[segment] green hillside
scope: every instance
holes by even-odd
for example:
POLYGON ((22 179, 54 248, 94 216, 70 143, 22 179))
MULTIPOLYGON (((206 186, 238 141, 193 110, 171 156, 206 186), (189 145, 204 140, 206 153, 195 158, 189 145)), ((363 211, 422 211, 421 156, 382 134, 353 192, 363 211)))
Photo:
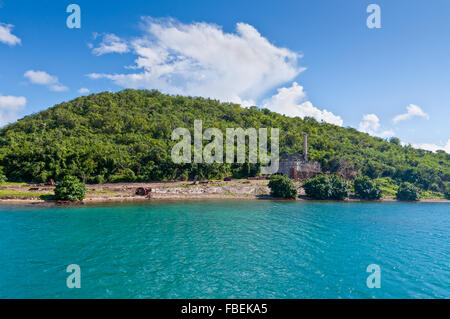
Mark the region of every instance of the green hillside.
POLYGON ((243 177, 256 174, 259 170, 258 164, 188 164, 178 165, 173 163, 170 156, 173 143, 170 138, 173 129, 179 127, 193 128, 194 119, 203 119, 203 127, 217 127, 224 131, 228 127, 276 127, 280 129, 280 151, 301 152, 304 131, 308 134, 310 160, 319 160, 324 170, 335 172, 343 164, 354 168, 359 173, 373 178, 386 177, 398 181, 409 181, 423 189, 444 192, 449 183, 450 171, 450 155, 443 152, 436 153, 400 146, 398 139, 387 141, 364 134, 352 128, 343 128, 310 119, 289 118, 265 109, 243 108, 237 105, 209 99, 166 95, 157 91, 137 90, 126 90, 116 93, 106 92, 83 97, 57 105, 39 113, 28 116, 0 130, 0 168, 9 181, 44 182, 52 178, 59 181, 64 175, 74 175, 90 183, 186 179, 196 176, 203 178, 221 178, 228 175, 243 177))

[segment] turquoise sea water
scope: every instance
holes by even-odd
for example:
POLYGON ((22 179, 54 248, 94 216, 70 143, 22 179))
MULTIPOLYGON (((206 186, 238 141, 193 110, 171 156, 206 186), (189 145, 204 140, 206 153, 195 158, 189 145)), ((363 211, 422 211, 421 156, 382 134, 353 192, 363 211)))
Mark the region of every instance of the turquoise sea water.
POLYGON ((0 206, 0 298, 264 298, 450 298, 450 205, 439 203, 367 203, 240 201, 219 201, 156 202, 126 206, 42 207, 20 206, 0 206), (77 263, 81 268, 81 289, 68 289, 66 285, 66 266, 77 263), (366 284, 368 264, 378 264, 381 268, 381 289, 369 289, 366 284))

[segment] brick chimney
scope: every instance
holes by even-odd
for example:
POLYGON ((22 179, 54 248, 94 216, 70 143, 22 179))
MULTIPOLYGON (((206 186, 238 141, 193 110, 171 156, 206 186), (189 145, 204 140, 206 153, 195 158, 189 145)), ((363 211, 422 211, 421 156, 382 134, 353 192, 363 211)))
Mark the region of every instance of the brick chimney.
POLYGON ((307 135, 308 134, 304 133, 303 138, 303 159, 306 161, 308 161, 308 157, 307 140, 307 135))

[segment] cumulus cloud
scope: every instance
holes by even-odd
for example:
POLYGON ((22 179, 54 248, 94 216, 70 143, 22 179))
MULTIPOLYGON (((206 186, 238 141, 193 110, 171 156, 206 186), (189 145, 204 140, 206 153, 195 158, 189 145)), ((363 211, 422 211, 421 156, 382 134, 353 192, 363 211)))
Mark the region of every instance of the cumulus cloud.
POLYGON ((446 144, 444 145, 430 144, 426 143, 420 144, 414 144, 412 145, 414 148, 426 150, 430 151, 435 152, 438 150, 443 150, 447 153, 450 154, 450 139, 448 139, 446 144))
POLYGON ((120 53, 120 54, 129 52, 129 50, 127 42, 116 35, 111 33, 108 33, 101 35, 95 33, 94 38, 102 37, 102 40, 98 46, 99 47, 93 47, 93 45, 90 45, 92 49, 92 53, 98 56, 111 53, 120 53))
POLYGON ((299 54, 284 48, 277 47, 260 34, 253 26, 243 23, 236 24, 236 33, 226 33, 218 26, 214 24, 202 23, 182 24, 173 20, 160 20, 145 18, 142 26, 144 31, 143 35, 131 41, 130 45, 132 52, 136 55, 135 64, 127 68, 137 70, 133 73, 107 74, 93 73, 89 75, 92 79, 106 78, 121 86, 131 88, 140 88, 157 89, 168 93, 209 97, 242 104, 245 106, 253 104, 264 94, 269 90, 294 79, 304 68, 298 67, 299 54))
POLYGON ((67 89, 69 88, 63 85, 57 84, 49 86, 50 90, 57 92, 61 92, 69 90, 67 89))
POLYGON ((41 85, 47 86, 50 90, 58 92, 65 91, 69 90, 68 89, 68 88, 60 83, 58 78, 55 76, 53 76, 44 71, 40 71, 28 70, 24 75, 31 83, 41 85))
POLYGON ((394 131, 390 130, 386 130, 380 131, 380 121, 377 115, 375 114, 368 114, 364 115, 362 120, 359 124, 359 131, 366 133, 370 135, 377 136, 383 138, 391 137, 395 135, 394 131))
POLYGON ((359 129, 360 131, 365 133, 372 134, 378 130, 380 126, 380 121, 377 115, 373 114, 367 114, 363 116, 363 120, 361 121, 359 125, 359 129))
POLYGON ((401 121, 408 120, 414 117, 420 117, 424 118, 429 119, 429 115, 424 112, 419 106, 412 104, 411 104, 406 107, 407 111, 406 113, 397 115, 393 118, 394 123, 397 123, 401 121))
POLYGON ((307 117, 312 117, 319 121, 323 121, 340 126, 342 126, 343 122, 342 118, 326 110, 321 110, 315 107, 310 101, 306 101, 306 95, 302 87, 295 82, 293 82, 292 86, 287 88, 286 87, 278 89, 278 93, 263 102, 263 107, 267 108, 275 112, 293 117, 297 116, 302 118, 307 117))
POLYGON ((12 46, 19 44, 21 44, 21 39, 14 35, 11 32, 14 27, 13 25, 9 24, 1 23, 0 21, 0 42, 12 46))
POLYGON ((91 91, 87 88, 80 88, 78 91, 78 93, 83 94, 87 94, 91 91))
MULTIPOLYGON (((376 136, 383 138, 393 137, 396 133, 392 130, 380 130, 380 120, 376 114, 365 114, 363 118, 359 125, 359 130, 362 132, 367 133, 371 135, 376 136)), ((446 145, 428 144, 429 143, 417 144, 412 144, 411 146, 418 149, 422 149, 431 151, 435 152, 438 150, 443 150, 450 154, 450 138, 446 145)), ((409 145, 406 143, 401 141, 401 145, 404 146, 409 145)))
POLYGON ((395 132, 392 130, 383 130, 385 131, 378 132, 374 135, 382 138, 387 138, 396 136, 395 135, 395 132))
POLYGON ((0 94, 0 127, 4 126, 4 125, 14 121, 18 118, 18 113, 26 104, 26 97, 7 96, 0 94))

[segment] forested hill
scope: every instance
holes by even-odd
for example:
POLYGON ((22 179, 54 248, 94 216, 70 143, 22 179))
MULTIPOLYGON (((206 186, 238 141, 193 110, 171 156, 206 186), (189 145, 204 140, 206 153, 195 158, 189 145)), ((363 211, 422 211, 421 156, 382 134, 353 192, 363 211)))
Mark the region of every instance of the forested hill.
POLYGON ((91 183, 122 181, 140 181, 186 179, 197 175, 206 178, 220 178, 230 174, 243 177, 256 174, 259 170, 257 165, 234 165, 222 164, 204 165, 191 164, 175 165, 170 158, 171 149, 175 142, 170 140, 172 129, 179 127, 193 128, 193 120, 203 119, 203 127, 217 127, 224 131, 228 127, 275 127, 280 129, 280 151, 301 152, 304 131, 308 134, 310 160, 319 160, 324 170, 335 171, 343 161, 352 166, 360 173, 373 178, 390 177, 399 181, 409 181, 424 189, 443 191, 450 178, 450 155, 443 152, 435 153, 401 146, 398 139, 393 139, 389 142, 368 135, 351 128, 344 128, 316 121, 312 119, 289 118, 265 109, 243 108, 238 105, 208 99, 165 95, 157 91, 137 90, 126 90, 116 93, 105 92, 78 98, 24 118, 0 130, 0 168, 10 181, 44 182, 52 178, 59 181, 66 174, 74 175, 91 183))

